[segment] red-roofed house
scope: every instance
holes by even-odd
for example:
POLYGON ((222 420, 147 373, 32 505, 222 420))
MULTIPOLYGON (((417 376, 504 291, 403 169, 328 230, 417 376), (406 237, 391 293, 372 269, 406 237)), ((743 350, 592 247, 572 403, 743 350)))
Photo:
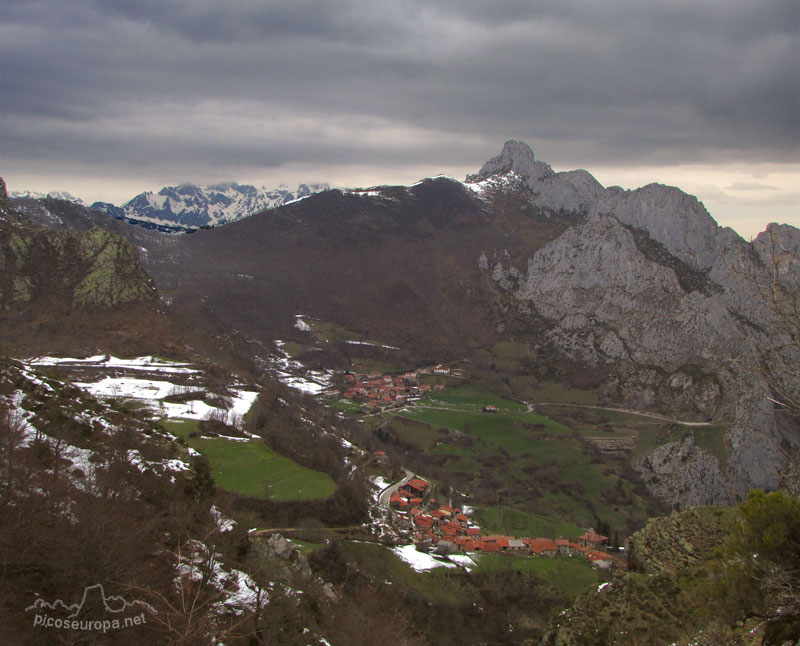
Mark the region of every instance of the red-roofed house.
POLYGON ((408 482, 401 487, 404 490, 410 493, 418 495, 422 494, 428 486, 428 482, 419 478, 413 478, 408 482))
POLYGON ((571 547, 572 543, 567 539, 557 539, 556 542, 558 554, 564 556, 569 556, 572 552, 571 547))
POLYGON ((477 542, 474 546, 474 551, 485 552, 499 552, 500 548, 498 544, 493 542, 489 542, 482 540, 477 542))
POLYGON ((499 550, 504 550, 508 549, 509 545, 509 537, 502 535, 491 535, 482 537, 482 542, 486 544, 493 544, 497 545, 499 550))
POLYGON ((531 539, 523 539, 529 547, 532 553, 542 556, 553 557, 559 552, 559 548, 555 540, 544 538, 535 538, 531 539))
POLYGON ((586 553, 587 558, 593 567, 597 567, 601 569, 606 569, 611 567, 613 560, 610 555, 601 551, 593 550, 586 553))
POLYGON ((390 498, 390 505, 396 506, 402 508, 408 508, 409 504, 407 497, 397 491, 396 493, 392 494, 390 498))
POLYGON ((578 543, 582 546, 589 546, 597 549, 601 549, 607 545, 608 538, 598 534, 591 530, 590 530, 578 538, 578 543))
POLYGON ((464 529, 460 524, 453 521, 446 521, 444 526, 448 527, 453 530, 457 533, 459 534, 463 534, 464 533, 464 529))

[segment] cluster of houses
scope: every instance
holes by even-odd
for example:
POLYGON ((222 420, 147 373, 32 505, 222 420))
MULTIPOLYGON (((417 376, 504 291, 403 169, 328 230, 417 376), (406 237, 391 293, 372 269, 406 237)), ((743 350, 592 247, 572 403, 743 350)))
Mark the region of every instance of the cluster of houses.
POLYGON ((404 373, 400 375, 394 375, 377 372, 366 373, 350 372, 343 374, 344 390, 342 396, 346 399, 365 404, 367 408, 372 410, 387 407, 404 405, 409 397, 418 396, 431 391, 444 390, 444 385, 419 383, 419 378, 422 374, 451 375, 451 369, 446 366, 432 366, 434 367, 404 373))
POLYGON ((472 523, 462 509, 439 503, 433 498, 426 499, 429 483, 416 476, 405 483, 390 497, 389 504, 394 510, 405 514, 413 530, 413 540, 419 550, 434 551, 439 554, 452 554, 460 552, 494 553, 524 556, 567 557, 579 556, 585 558, 595 567, 602 569, 626 566, 624 561, 604 551, 607 547, 608 538, 589 530, 573 542, 567 539, 531 538, 520 538, 502 535, 483 535, 480 527, 472 523))

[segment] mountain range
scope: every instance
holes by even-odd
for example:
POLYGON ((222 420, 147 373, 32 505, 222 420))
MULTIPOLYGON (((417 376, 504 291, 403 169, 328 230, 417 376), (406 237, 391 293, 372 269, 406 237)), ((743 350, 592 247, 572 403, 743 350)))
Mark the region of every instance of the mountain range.
MULTIPOLYGON (((156 193, 144 191, 120 206, 107 202, 94 202, 89 208, 136 225, 165 232, 180 232, 232 222, 257 212, 297 200, 328 188, 327 184, 300 184, 295 190, 283 185, 276 189, 260 188, 231 182, 205 186, 190 184, 164 187, 156 193)), ((45 193, 26 191, 16 191, 9 194, 11 198, 41 201, 47 198, 71 202, 83 206, 88 206, 80 199, 65 191, 45 193)))
MULTIPOLYGON (((295 317, 298 311, 433 358, 464 358, 475 349, 510 341, 530 347, 528 370, 540 378, 574 379, 580 374, 606 399, 633 409, 658 411, 711 427, 678 430, 635 458, 635 466, 654 494, 670 505, 725 503, 738 499, 753 487, 774 488, 784 445, 793 443, 793 424, 771 403, 770 386, 759 372, 760 352, 782 334, 779 321, 742 285, 744 279, 767 283, 775 252, 790 256, 800 243, 800 231, 787 225, 772 225, 751 243, 716 223, 697 199, 673 187, 653 184, 632 191, 602 186, 585 170, 556 173, 521 141, 508 141, 501 152, 463 182, 447 177, 428 178, 410 186, 324 191, 215 229, 177 237, 127 228, 118 231, 140 249, 140 261, 170 309, 266 349, 277 338, 296 338, 295 317), (746 266, 756 274, 742 276, 746 266)), ((230 186, 208 194, 193 188, 138 196, 133 202, 180 213, 190 203, 206 203, 219 222, 237 194, 258 203, 255 188, 230 186)), ((782 288, 797 286, 797 264, 785 266, 782 288)))
MULTIPOLYGON (((247 432, 208 424, 183 438, 193 446, 262 439, 275 451, 311 469, 331 474, 340 490, 332 499, 284 503, 228 489, 216 502, 270 528, 321 523, 349 531, 369 513, 372 524, 359 527, 374 539, 400 540, 392 522, 378 520, 380 505, 361 489, 370 477, 380 490, 408 469, 438 482, 436 495, 467 506, 489 533, 519 534, 531 527, 553 538, 592 523, 631 535, 632 565, 659 576, 630 572, 587 592, 572 610, 553 617, 549 629, 529 622, 538 587, 521 579, 504 597, 488 571, 457 580, 458 610, 424 591, 427 611, 463 619, 462 633, 485 643, 528 643, 537 634, 546 643, 576 643, 606 630, 599 643, 612 643, 620 629, 640 635, 630 643, 674 643, 684 616, 694 637, 719 620, 691 610, 704 592, 714 548, 729 539, 736 504, 754 488, 777 489, 800 455, 797 296, 800 291, 800 230, 775 223, 750 242, 716 223, 699 200, 673 187, 653 184, 634 190, 603 186, 584 170, 556 172, 521 141, 507 141, 498 155, 462 181, 444 175, 405 185, 312 191, 261 197, 253 186, 175 187, 139 196, 117 211, 50 196, 8 198, 0 179, 0 332, 6 353, 26 355, 170 357, 202 365, 210 384, 233 372, 259 387, 260 397, 246 424, 247 432), (306 394, 334 391, 367 375, 394 383, 423 366, 430 402, 373 415, 352 401, 306 394), (508 604, 523 588, 529 595, 520 614, 508 604), (653 625, 649 603, 671 608, 653 625), (647 517, 669 509, 688 510, 646 523, 647 517), (642 601, 627 619, 629 594, 642 601), (310 385, 315 388, 289 394, 286 385, 310 385), (199 226, 189 213, 206 213, 199 226)), ((333 542, 313 556, 316 570, 353 604, 365 599, 346 586, 344 572, 366 572, 364 581, 388 581, 381 594, 398 593, 390 609, 415 607, 376 552, 372 563, 333 542)), ((544 594, 541 619, 568 601, 544 594)), ((194 477, 211 496, 208 466, 196 465, 194 477)), ((200 395, 173 388, 167 398, 172 405, 200 395)), ((402 624, 435 636, 441 622, 402 624)), ((35 396, 47 399, 49 390, 28 375, 35 396)), ((18 383, 25 368, 12 367, 8 383, 18 383)), ((236 548, 259 541, 248 535, 236 548)), ((727 595, 714 593, 726 609, 727 595)), ((335 620, 323 632, 335 635, 335 620)))

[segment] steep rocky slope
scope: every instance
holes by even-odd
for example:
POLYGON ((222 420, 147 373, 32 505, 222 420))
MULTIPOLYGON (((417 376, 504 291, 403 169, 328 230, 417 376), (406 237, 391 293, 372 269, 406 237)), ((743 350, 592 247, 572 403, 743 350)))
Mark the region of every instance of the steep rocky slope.
MULTIPOLYGON (((737 271, 755 250, 732 231, 719 227, 696 199, 674 188, 652 185, 633 191, 603 187, 587 178, 584 170, 557 174, 544 168, 522 142, 508 142, 499 159, 470 180, 485 181, 490 174, 517 172, 534 195, 533 202, 553 212, 570 210, 582 220, 529 258, 521 269, 499 262, 487 268, 500 287, 513 295, 522 311, 531 311, 548 320, 547 339, 579 360, 610 367, 613 378, 608 385, 609 396, 632 407, 666 409, 698 422, 709 420, 725 425, 726 455, 713 455, 696 444, 691 433, 642 457, 635 463, 652 489, 669 503, 682 505, 730 502, 753 486, 771 488, 777 484, 775 465, 781 463, 780 443, 786 439, 769 396, 769 387, 759 372, 758 348, 765 348, 782 334, 780 322, 748 295, 741 282, 753 277, 737 271)), ((768 234, 786 254, 797 257, 796 229, 771 225, 768 234)), ((761 263, 753 265, 758 283, 767 283, 770 259, 762 241, 754 245, 761 263)), ((796 281, 796 266, 784 271, 796 281)))

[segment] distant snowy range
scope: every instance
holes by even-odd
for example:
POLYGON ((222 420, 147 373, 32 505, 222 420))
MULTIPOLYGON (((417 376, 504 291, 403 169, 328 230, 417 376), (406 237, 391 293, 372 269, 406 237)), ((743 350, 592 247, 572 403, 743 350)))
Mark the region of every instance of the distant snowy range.
MULTIPOLYGON (((269 208, 283 205, 329 188, 328 184, 301 184, 291 191, 288 186, 282 185, 276 189, 231 183, 205 186, 186 184, 162 188, 158 193, 143 192, 120 206, 105 202, 94 202, 89 208, 106 213, 113 217, 151 229, 157 229, 167 232, 180 232, 232 222, 269 208)), ((24 191, 11 193, 10 197, 46 198, 66 200, 88 207, 82 200, 64 192, 53 192, 46 194, 24 191)))

